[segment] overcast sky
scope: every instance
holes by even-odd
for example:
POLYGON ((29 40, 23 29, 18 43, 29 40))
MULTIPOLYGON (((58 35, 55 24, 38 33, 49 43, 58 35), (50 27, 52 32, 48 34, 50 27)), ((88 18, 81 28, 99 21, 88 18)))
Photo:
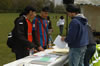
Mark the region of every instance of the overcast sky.
POLYGON ((55 0, 55 3, 58 4, 62 4, 62 1, 64 0, 55 0))

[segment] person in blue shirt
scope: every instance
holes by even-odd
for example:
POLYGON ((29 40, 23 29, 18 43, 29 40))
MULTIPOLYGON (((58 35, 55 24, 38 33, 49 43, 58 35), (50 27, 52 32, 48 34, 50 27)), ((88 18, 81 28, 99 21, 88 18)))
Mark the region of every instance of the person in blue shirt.
POLYGON ((42 51, 45 49, 47 49, 48 43, 48 23, 47 19, 48 13, 48 7, 44 7, 41 11, 40 16, 38 14, 36 17, 33 21, 33 26, 32 31, 37 33, 35 34, 37 37, 37 39, 35 37, 35 40, 38 40, 39 44, 40 44, 39 48, 37 48, 37 50, 42 51))
POLYGON ((70 49, 69 54, 69 66, 84 66, 84 56, 87 48, 88 42, 89 44, 88 35, 87 21, 88 23, 87 19, 82 15, 84 14, 81 14, 81 10, 79 6, 73 4, 69 4, 71 5, 68 5, 66 9, 68 13, 68 16, 71 17, 72 20, 71 21, 69 25, 68 35, 64 38, 63 36, 61 39, 61 40, 67 42, 70 49))

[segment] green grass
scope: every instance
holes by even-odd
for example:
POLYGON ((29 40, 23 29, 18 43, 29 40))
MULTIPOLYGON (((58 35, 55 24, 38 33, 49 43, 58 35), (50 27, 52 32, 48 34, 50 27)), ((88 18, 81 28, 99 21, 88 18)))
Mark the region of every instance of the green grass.
MULTIPOLYGON (((17 16, 18 18, 18 13, 0 13, 0 66, 3 66, 1 65, 6 64, 10 62, 15 60, 15 56, 13 52, 12 54, 10 47, 9 49, 6 44, 7 38, 8 33, 13 29, 14 25, 14 21, 17 16)), ((53 29, 53 31, 52 36, 54 40, 55 38, 59 33, 59 29, 57 25, 56 27, 56 22, 58 21, 60 16, 63 15, 65 16, 65 18, 67 17, 63 14, 49 14, 50 16, 54 16, 54 18, 51 18, 53 29), (55 17, 56 16, 59 18, 55 19, 55 17)), ((66 28, 65 30, 66 25, 64 28, 64 34, 63 35, 67 34, 66 33, 66 28)))
POLYGON ((17 13, 0 13, 0 66, 2 66, 2 65, 12 61, 15 60, 15 55, 11 52, 10 48, 8 48, 6 44, 7 38, 8 33, 11 31, 14 25, 13 23, 15 22, 13 22, 14 20, 18 15, 17 13))
MULTIPOLYGON (((54 18, 51 18, 53 30, 52 36, 54 40, 55 38, 59 33, 59 28, 56 24, 60 17, 60 16, 64 16, 66 19, 66 15, 64 14, 49 14, 51 17, 54 16, 54 18), (55 19, 55 16, 57 16, 57 19, 55 19)), ((66 23, 64 27, 63 35, 66 35, 66 23)))

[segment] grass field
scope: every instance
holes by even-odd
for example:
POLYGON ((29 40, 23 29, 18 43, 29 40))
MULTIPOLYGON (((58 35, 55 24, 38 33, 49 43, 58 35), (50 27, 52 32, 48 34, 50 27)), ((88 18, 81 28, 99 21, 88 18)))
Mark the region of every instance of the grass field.
MULTIPOLYGON (((10 62, 15 60, 15 56, 13 52, 12 54, 10 47, 9 49, 6 44, 7 38, 8 33, 11 31, 14 26, 14 21, 15 19, 18 15, 18 13, 0 13, 0 66, 3 66, 1 65, 6 64, 10 62)), ((51 18, 52 23, 53 27, 53 31, 52 36, 54 40, 55 38, 59 33, 59 30, 57 26, 56 25, 57 20, 58 21, 60 16, 62 15, 65 16, 66 19, 66 15, 62 14, 50 14, 48 15, 52 17, 53 15, 54 18, 51 18), (55 17, 56 15, 58 18, 56 20, 55 17)), ((63 35, 67 34, 66 33, 66 28, 65 30, 66 26, 65 25, 64 30, 64 34, 63 35)))

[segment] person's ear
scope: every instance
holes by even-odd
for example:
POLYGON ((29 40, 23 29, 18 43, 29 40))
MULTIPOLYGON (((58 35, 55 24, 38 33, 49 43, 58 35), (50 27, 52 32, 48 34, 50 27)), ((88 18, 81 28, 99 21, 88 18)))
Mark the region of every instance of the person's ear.
POLYGON ((31 17, 33 12, 31 11, 29 11, 29 12, 29 13, 31 17))

